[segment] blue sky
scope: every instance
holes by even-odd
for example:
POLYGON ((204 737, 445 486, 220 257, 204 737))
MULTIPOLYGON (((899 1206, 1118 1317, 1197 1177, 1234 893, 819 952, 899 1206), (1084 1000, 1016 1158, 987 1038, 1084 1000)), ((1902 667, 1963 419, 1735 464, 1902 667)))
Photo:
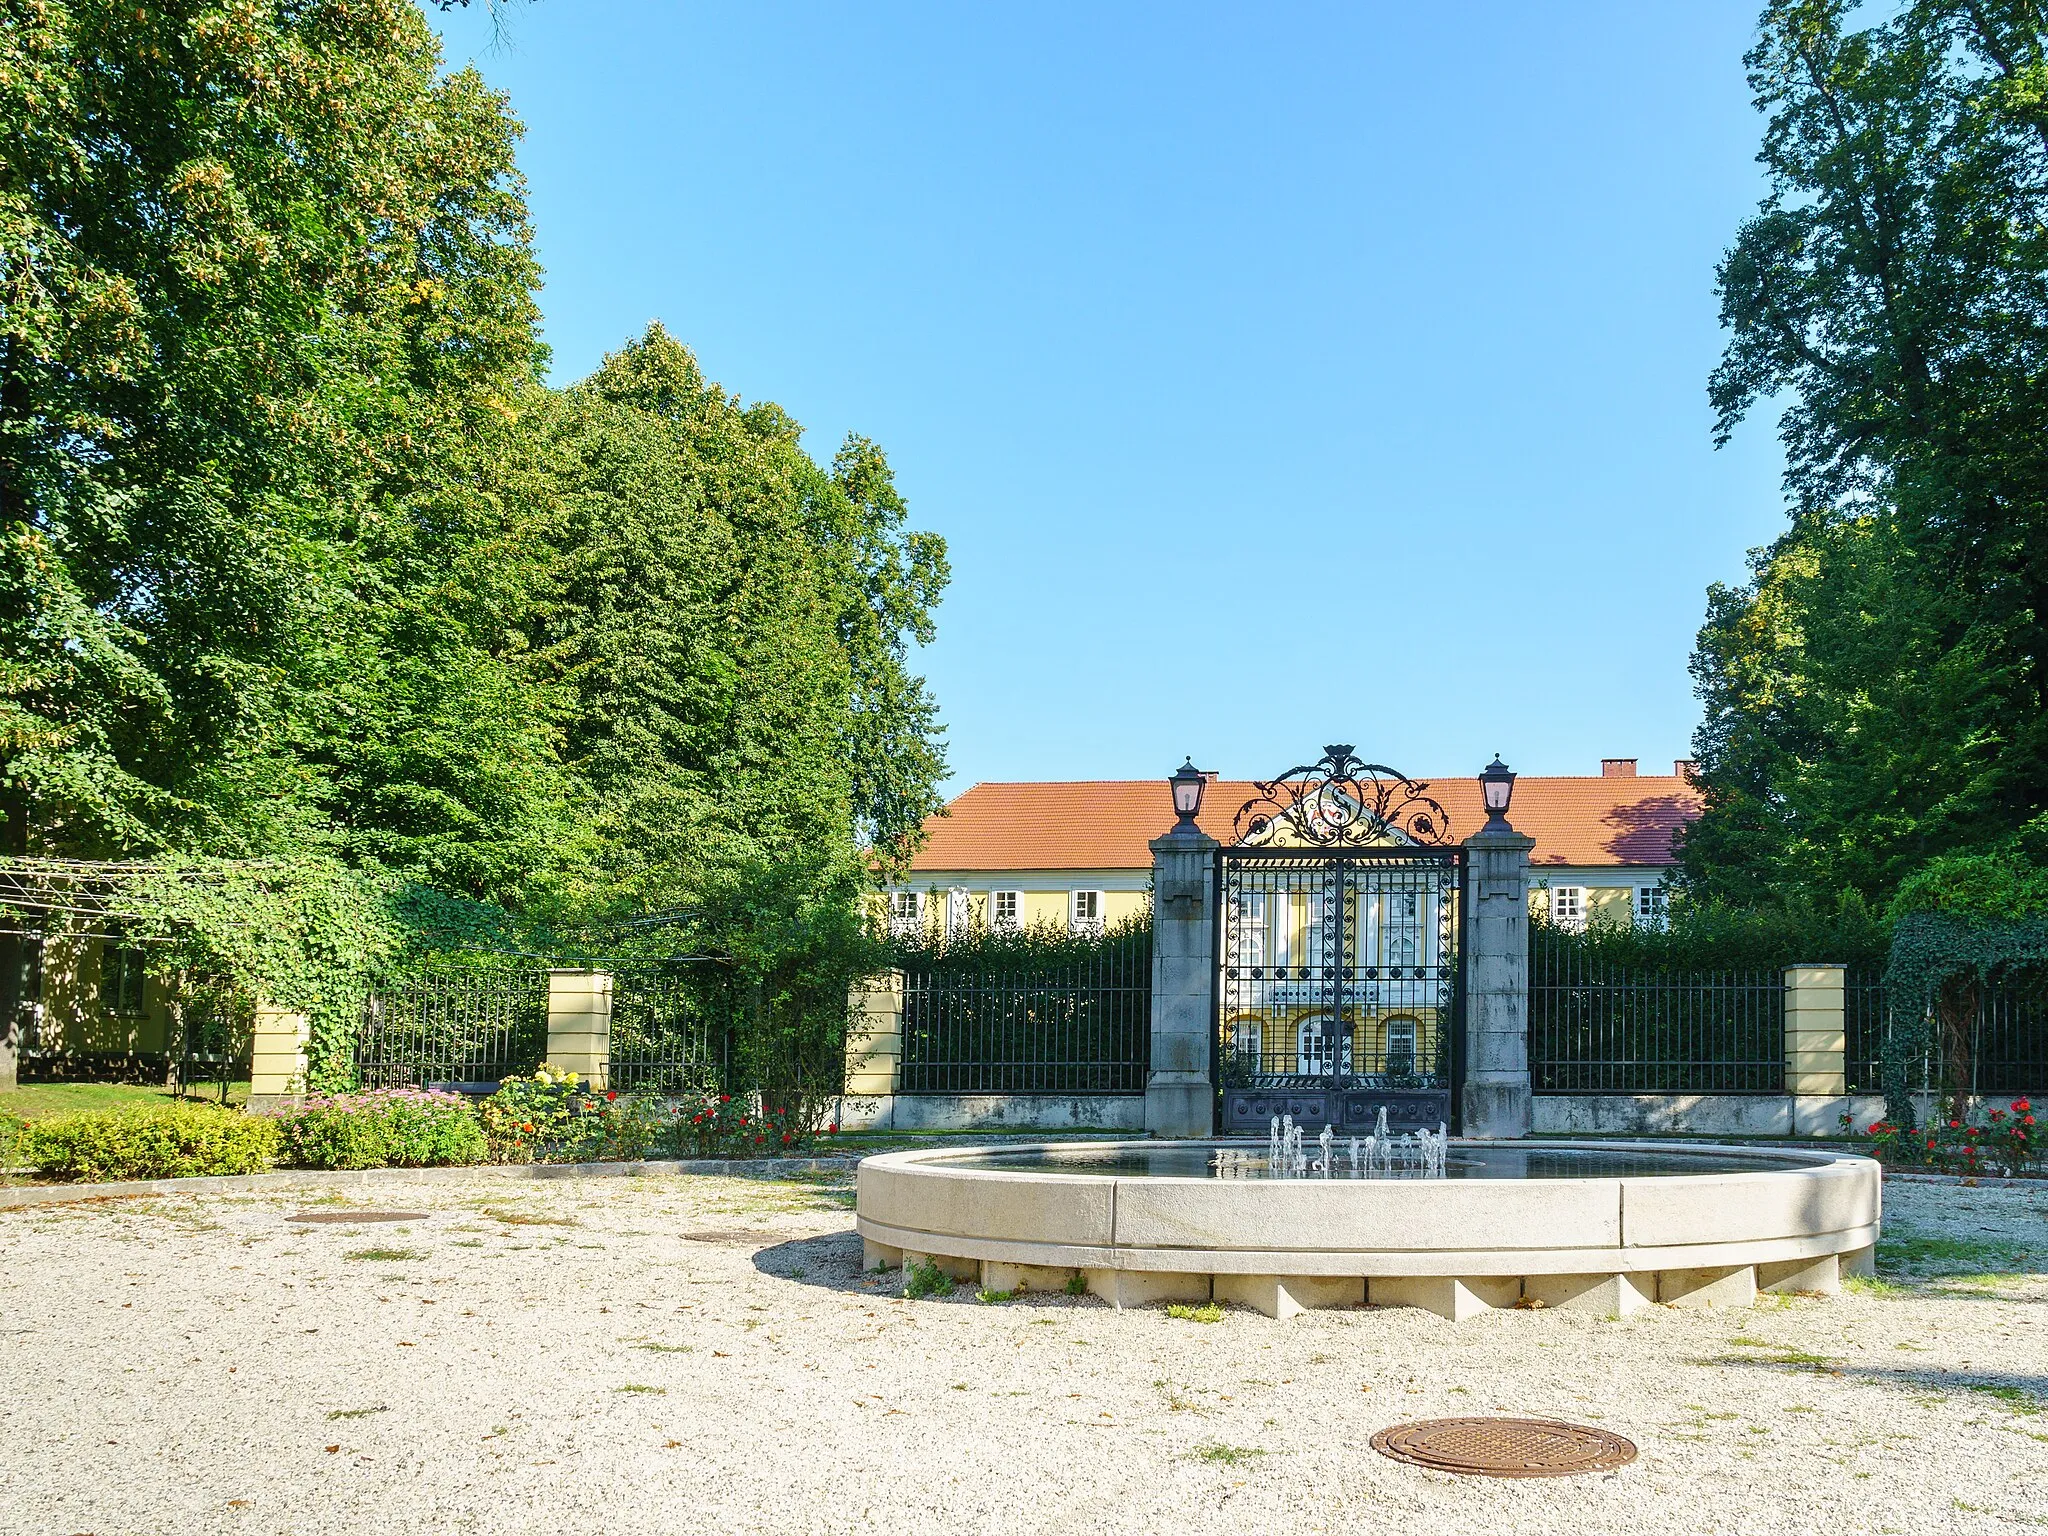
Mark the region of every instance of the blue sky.
POLYGON ((1685 665, 1710 581, 1740 579, 1746 553, 1781 527, 1780 454, 1768 421, 1716 453, 1703 389, 1720 349, 1712 266, 1762 189, 1742 58, 1756 19, 1750 3, 1286 7, 697 5, 545 0, 513 10, 502 43, 481 11, 440 16, 451 63, 473 61, 521 115, 557 382, 568 382, 659 317, 730 391, 783 404, 821 460, 852 430, 886 447, 917 524, 947 537, 955 575, 922 663, 944 712, 956 792, 975 780, 1164 776, 1187 754, 1232 776, 1274 773, 1338 741, 1420 776, 1473 773, 1495 749, 1528 773, 1596 772, 1604 754, 1667 771, 1699 718, 1685 665))

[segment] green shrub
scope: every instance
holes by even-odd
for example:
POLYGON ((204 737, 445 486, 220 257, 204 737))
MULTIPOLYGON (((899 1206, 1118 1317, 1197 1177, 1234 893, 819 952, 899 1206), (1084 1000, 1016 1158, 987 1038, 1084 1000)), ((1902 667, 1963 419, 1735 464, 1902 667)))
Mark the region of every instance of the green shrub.
POLYGON ((470 1165, 485 1161, 489 1151, 479 1115, 461 1095, 409 1089, 393 1089, 317 1098, 280 1118, 284 1162, 317 1170, 470 1165))
POLYGON ((22 1160, 54 1178, 96 1181, 244 1174, 262 1171, 270 1165, 279 1146, 280 1130, 275 1119, 204 1105, 190 1104, 140 1110, 81 1113, 32 1123, 25 1132, 22 1160))
POLYGON ((951 1277, 930 1260, 920 1259, 911 1261, 906 1270, 904 1294, 911 1299, 952 1296, 956 1287, 951 1277))
POLYGON ((543 1064, 534 1074, 507 1079, 479 1106, 492 1160, 506 1162, 577 1162, 638 1159, 663 1140, 678 1136, 678 1115, 659 1097, 590 1089, 578 1075, 543 1064))
POLYGON ((764 1105, 752 1095, 736 1097, 715 1092, 704 1092, 680 1097, 671 1112, 669 1143, 683 1156, 760 1158, 809 1150, 818 1136, 832 1136, 839 1130, 836 1120, 814 1132, 807 1129, 802 1113, 777 1104, 764 1105))

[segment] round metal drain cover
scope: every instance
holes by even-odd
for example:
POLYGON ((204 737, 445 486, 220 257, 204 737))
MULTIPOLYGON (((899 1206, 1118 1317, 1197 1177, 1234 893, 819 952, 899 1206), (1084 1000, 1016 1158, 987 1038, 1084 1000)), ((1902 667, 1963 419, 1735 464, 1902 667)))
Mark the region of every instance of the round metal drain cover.
POLYGON ((1638 1452, 1631 1441, 1601 1429, 1550 1420, 1473 1417, 1431 1420, 1390 1427, 1372 1436, 1372 1447, 1390 1458, 1447 1472, 1504 1477, 1560 1476, 1615 1469, 1633 1460, 1638 1452))
POLYGON ((363 1210, 302 1212, 289 1216, 287 1221, 314 1224, 352 1224, 376 1222, 409 1222, 429 1219, 428 1213, 392 1210, 362 1209, 363 1210))

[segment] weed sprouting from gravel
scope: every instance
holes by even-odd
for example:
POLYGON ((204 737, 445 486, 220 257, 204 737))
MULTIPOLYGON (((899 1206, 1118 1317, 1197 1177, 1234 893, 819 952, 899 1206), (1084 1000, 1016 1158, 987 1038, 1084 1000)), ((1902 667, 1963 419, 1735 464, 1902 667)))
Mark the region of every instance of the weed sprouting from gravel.
POLYGON ((1915 1294, 1913 1287, 1892 1280, 1876 1276, 1850 1276, 1843 1279, 1843 1287, 1848 1293, 1882 1298, 1897 1299, 1915 1294))
POLYGON ((1064 1293, 1071 1297, 1079 1297, 1087 1294, 1087 1283, 1085 1277, 1078 1272, 1069 1277, 1062 1288, 1064 1293))
POLYGON ((572 1226, 580 1224, 576 1217, 547 1215, 499 1206, 486 1206, 480 1208, 481 1213, 500 1223, 511 1226, 572 1226))
POLYGON ((999 1290, 985 1287, 976 1292, 976 1301, 984 1305, 1000 1305, 1013 1300, 1016 1294, 1015 1290, 999 1290))
POLYGON ((325 1416, 329 1421, 357 1420, 390 1411, 388 1406, 382 1404, 351 1409, 338 1409, 329 1411, 325 1416))
POLYGON ((395 1262, 421 1260, 429 1256, 425 1252, 407 1249, 387 1248, 369 1248, 345 1252, 344 1259, 380 1262, 395 1262))
POLYGON ((613 1389, 615 1393, 666 1395, 666 1389, 658 1386, 642 1384, 624 1384, 613 1389))
POLYGON ((1203 1461, 1233 1467, 1249 1463, 1268 1455, 1266 1451, 1259 1448, 1234 1446, 1219 1442, 1209 1442, 1196 1448, 1193 1455, 1203 1461))
POLYGON ((645 1351, 661 1353, 685 1353, 694 1352, 695 1346, 689 1345, 671 1345, 654 1342, 636 1344, 635 1348, 645 1351))
POLYGON ((1170 1304, 1166 1309, 1168 1318, 1206 1324, 1220 1323, 1224 1315, 1222 1307, 1213 1301, 1196 1306, 1181 1304, 1170 1304))
POLYGON ((954 1281, 934 1263, 927 1260, 918 1260, 907 1267, 904 1294, 911 1299, 922 1299, 951 1296, 955 1289, 954 1281))
POLYGON ((1969 1386, 1969 1391, 1998 1399, 2017 1413, 2030 1416, 2042 1412, 2042 1402, 2033 1394, 2020 1387, 2005 1384, 1985 1383, 1974 1383, 1969 1386))

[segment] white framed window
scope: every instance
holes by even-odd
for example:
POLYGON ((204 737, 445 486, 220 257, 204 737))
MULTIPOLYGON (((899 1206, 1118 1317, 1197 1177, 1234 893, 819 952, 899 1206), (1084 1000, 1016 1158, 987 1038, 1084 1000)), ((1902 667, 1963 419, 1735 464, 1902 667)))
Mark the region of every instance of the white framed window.
POLYGON ((102 944, 100 1000, 109 1013, 119 1016, 138 1016, 144 1012, 144 956, 140 947, 109 941, 102 944))
POLYGON ((898 890, 889 894, 889 924, 893 933, 904 936, 914 936, 921 930, 923 919, 923 893, 913 890, 898 890))
POLYGON ((989 918, 991 927, 997 931, 1020 932, 1024 926, 1024 905, 1022 892, 1013 890, 992 891, 989 898, 989 918))
POLYGON ((964 935, 969 930, 971 918, 969 894, 965 888, 953 887, 947 892, 944 913, 946 934, 949 938, 964 935))
POLYGON ((1668 891, 1663 885, 1638 887, 1635 894, 1635 920, 1639 927, 1662 930, 1668 923, 1668 891))
MULTIPOLYGON (((1302 1020, 1297 1030, 1298 1072, 1311 1075, 1327 1075, 1330 1070, 1330 1040, 1325 1031, 1327 1019, 1317 1016, 1302 1020)), ((1347 1030, 1339 1035, 1340 1070, 1348 1075, 1352 1070, 1352 1039, 1347 1030)))
POLYGON ((1237 947, 1236 963, 1241 966, 1261 967, 1265 964, 1266 948, 1267 901, 1264 893, 1242 893, 1235 898, 1237 905, 1235 932, 1237 947))
POLYGON ((1417 1025, 1413 1019, 1398 1018, 1387 1021, 1385 1039, 1385 1071, 1391 1075, 1411 1075, 1416 1071, 1417 1025))
POLYGON ((1266 1070, 1262 1063, 1262 1026, 1257 1020, 1240 1020, 1229 1025, 1229 1057, 1239 1072, 1249 1075, 1266 1070))
POLYGON ((1395 967, 1413 967, 1421 964, 1422 942, 1422 903, 1420 892, 1391 892, 1382 897, 1384 917, 1382 927, 1383 963, 1395 967))
POLYGON ((1557 886, 1550 889, 1550 916, 1553 923, 1562 928, 1577 928, 1583 925, 1585 917, 1584 888, 1576 886, 1557 886))
POLYGON ((1099 933, 1103 926, 1103 892, 1099 890, 1075 890, 1070 892, 1070 929, 1076 933, 1099 933))

